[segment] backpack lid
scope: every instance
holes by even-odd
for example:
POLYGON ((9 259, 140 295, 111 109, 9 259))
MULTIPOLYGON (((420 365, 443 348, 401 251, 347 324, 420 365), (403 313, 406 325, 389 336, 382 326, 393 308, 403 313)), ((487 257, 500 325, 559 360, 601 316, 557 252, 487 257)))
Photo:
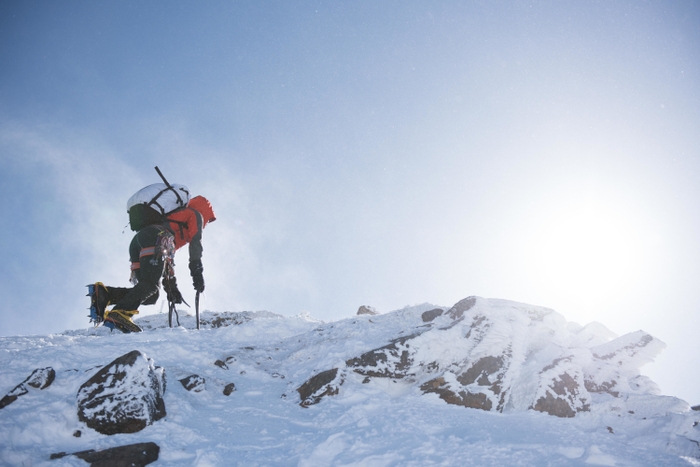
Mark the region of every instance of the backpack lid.
POLYGON ((143 188, 134 194, 127 202, 127 213, 134 206, 138 204, 146 204, 164 215, 187 205, 190 199, 189 189, 185 186, 180 184, 172 184, 168 186, 163 183, 156 183, 143 188))

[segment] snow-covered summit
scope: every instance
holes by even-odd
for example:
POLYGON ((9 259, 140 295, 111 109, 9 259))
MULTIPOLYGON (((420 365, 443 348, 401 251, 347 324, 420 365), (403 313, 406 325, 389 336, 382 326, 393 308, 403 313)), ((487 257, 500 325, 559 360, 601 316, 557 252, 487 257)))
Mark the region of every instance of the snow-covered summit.
MULTIPOLYGON (((640 374, 639 368, 653 359, 665 346, 661 341, 641 331, 608 341, 610 332, 601 332, 601 326, 576 327, 552 310, 505 301, 468 297, 446 311, 440 308, 420 313, 402 312, 407 316, 413 316, 414 322, 397 333, 381 346, 348 358, 340 368, 340 380, 357 374, 366 376, 364 384, 377 377, 400 379, 414 384, 424 393, 433 393, 449 403, 474 408, 504 412, 522 411, 532 409, 562 417, 572 417, 579 412, 589 412, 593 405, 604 405, 611 399, 658 393, 658 386, 640 374)), ((384 320, 376 319, 376 324, 381 327, 384 320)))
POLYGON ((0 338, 0 394, 22 393, 0 411, 0 462, 10 465, 79 465, 74 455, 48 461, 50 453, 67 453, 147 442, 159 445, 159 461, 166 465, 623 465, 700 465, 700 412, 692 411, 684 400, 659 395, 657 386, 639 370, 666 346, 643 330, 618 337, 597 322, 581 327, 550 309, 502 300, 469 297, 448 308, 426 304, 381 314, 362 314, 327 324, 304 314, 289 318, 269 312, 202 313, 202 330, 196 331, 193 317, 180 313, 181 328, 169 329, 164 313, 137 319, 144 333, 121 335, 102 328, 70 331, 56 335, 0 338), (100 434, 78 417, 78 391, 100 372, 124 371, 135 381, 144 379, 115 363, 138 350, 146 377, 163 374, 167 383, 162 402, 167 415, 148 418, 146 428, 136 433, 100 434), (28 386, 35 369, 56 373, 51 383, 28 386))

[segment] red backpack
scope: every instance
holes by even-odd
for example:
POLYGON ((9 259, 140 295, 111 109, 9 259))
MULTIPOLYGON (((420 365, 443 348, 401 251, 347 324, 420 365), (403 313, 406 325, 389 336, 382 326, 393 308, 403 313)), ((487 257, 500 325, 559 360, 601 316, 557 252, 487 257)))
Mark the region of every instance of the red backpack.
POLYGON ((166 215, 166 221, 171 230, 175 233, 175 246, 176 250, 189 243, 207 224, 216 220, 213 209, 209 201, 202 196, 196 196, 190 200, 186 207, 181 208, 166 215))

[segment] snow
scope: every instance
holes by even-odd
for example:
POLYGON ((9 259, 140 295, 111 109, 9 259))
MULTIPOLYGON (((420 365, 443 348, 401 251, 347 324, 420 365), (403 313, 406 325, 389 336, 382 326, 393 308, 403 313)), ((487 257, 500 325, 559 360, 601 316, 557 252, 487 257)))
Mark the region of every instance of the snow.
POLYGON ((152 465, 195 466, 258 466, 271 465, 308 466, 543 466, 677 466, 700 465, 700 412, 691 411, 687 402, 659 394, 655 384, 640 373, 639 367, 652 360, 665 345, 642 331, 617 337, 598 322, 580 326, 549 309, 500 300, 480 299, 457 325, 444 313, 429 324, 420 319, 423 312, 440 307, 424 304, 378 315, 363 315, 325 324, 305 314, 287 318, 270 312, 202 313, 203 328, 197 332, 193 317, 180 313, 181 327, 169 329, 165 313, 136 320, 146 331, 136 334, 119 334, 103 328, 74 330, 55 335, 0 337, 0 396, 7 394, 38 368, 54 368, 56 380, 44 390, 33 388, 0 411, 0 465, 75 466, 86 464, 73 456, 49 461, 50 454, 105 448, 150 441, 160 445, 160 459, 152 465), (164 396, 167 416, 137 433, 103 436, 78 421, 76 397, 80 386, 102 367, 131 350, 139 350, 166 372, 167 384, 164 396), (502 412, 473 409, 445 403, 436 393, 423 393, 418 386, 433 375, 420 363, 435 362, 450 369, 443 374, 447 383, 457 386, 458 359, 500 355, 509 350, 511 361, 502 383, 511 390, 502 412), (544 393, 543 381, 562 372, 593 376, 600 385, 614 378, 621 396, 582 390, 591 409, 563 419, 531 409, 533 394, 544 393), (393 339, 415 335, 400 347, 413 352, 412 377, 366 379, 345 364, 350 359, 389 344, 393 339), (325 396, 319 403, 303 409, 296 389, 315 374, 337 367, 344 380, 337 395, 325 396), (188 392, 178 381, 193 374, 205 379, 203 392, 188 392), (484 315, 489 328, 465 338, 473 320, 484 315), (225 397, 222 389, 232 382, 237 390, 225 397))

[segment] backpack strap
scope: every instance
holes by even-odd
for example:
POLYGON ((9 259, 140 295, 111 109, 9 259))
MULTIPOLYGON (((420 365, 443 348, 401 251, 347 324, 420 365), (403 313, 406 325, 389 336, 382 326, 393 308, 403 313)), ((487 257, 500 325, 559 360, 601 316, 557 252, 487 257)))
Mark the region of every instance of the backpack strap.
MULTIPOLYGON (((167 223, 177 225, 177 230, 179 233, 181 239, 185 241, 185 230, 189 230, 190 227, 188 222, 175 219, 173 219, 170 217, 166 217, 165 220, 167 223)), ((202 230, 202 226, 199 220, 201 216, 197 210, 191 207, 187 206, 169 213, 169 216, 175 213, 181 212, 187 210, 191 211, 195 213, 195 219, 197 219, 197 230, 198 232, 202 230)))
POLYGON ((185 239, 185 235, 184 233, 185 229, 188 229, 188 223, 186 222, 168 218, 167 221, 172 224, 174 223, 178 226, 178 230, 180 235, 180 238, 184 240, 185 239))

